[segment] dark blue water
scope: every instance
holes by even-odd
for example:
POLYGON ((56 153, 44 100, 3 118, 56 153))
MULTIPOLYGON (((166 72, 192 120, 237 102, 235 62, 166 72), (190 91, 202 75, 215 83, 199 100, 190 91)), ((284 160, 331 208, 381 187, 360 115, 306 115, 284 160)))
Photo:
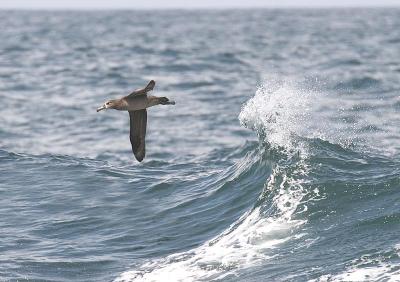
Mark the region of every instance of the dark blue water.
POLYGON ((338 10, 127 11, 123 12, 53 12, 1 11, 0 19, 0 280, 9 281, 363 281, 400 281, 400 9, 338 10), (155 107, 148 110, 147 155, 143 163, 134 161, 129 141, 129 118, 126 112, 109 111, 97 113, 96 108, 111 98, 124 96, 132 90, 143 86, 151 79, 156 80, 155 95, 176 99, 175 107, 155 107))

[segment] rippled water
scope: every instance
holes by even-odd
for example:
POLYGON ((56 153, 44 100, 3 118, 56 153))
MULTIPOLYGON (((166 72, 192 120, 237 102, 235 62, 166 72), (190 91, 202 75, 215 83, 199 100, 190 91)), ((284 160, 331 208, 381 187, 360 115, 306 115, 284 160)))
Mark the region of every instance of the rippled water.
POLYGON ((363 280, 400 281, 400 128, 400 9, 337 10, 307 10, 63 12, 0 11, 0 101, 0 279, 7 281, 357 281, 363 280), (95 109, 110 98, 123 96, 133 89, 144 86, 150 79, 156 79, 155 95, 171 97, 178 103, 173 107, 153 107, 148 112, 147 157, 142 164, 135 161, 130 149, 128 113, 113 111, 96 113, 95 109))

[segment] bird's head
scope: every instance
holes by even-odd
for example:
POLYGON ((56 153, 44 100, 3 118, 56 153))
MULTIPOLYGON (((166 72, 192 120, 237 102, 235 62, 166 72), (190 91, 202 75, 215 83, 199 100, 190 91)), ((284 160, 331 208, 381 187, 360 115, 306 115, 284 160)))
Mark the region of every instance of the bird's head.
POLYGON ((115 109, 117 107, 117 103, 116 100, 110 100, 106 102, 105 102, 101 107, 97 108, 97 112, 102 111, 100 110, 111 109, 115 109))

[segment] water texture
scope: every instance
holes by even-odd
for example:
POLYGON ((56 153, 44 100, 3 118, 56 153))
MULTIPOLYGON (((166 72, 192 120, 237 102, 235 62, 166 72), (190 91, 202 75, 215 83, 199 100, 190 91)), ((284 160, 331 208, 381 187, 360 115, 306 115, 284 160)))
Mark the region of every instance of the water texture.
POLYGON ((400 281, 400 60, 400 9, 352 9, 314 10, 139 11, 76 12, 28 11, 0 11, 0 281, 355 281, 400 281), (176 100, 176 106, 150 108, 148 112, 147 156, 142 164, 134 160, 129 141, 129 118, 126 112, 109 111, 97 113, 95 109, 108 99, 122 96, 146 84, 151 78, 157 82, 154 94, 176 100))

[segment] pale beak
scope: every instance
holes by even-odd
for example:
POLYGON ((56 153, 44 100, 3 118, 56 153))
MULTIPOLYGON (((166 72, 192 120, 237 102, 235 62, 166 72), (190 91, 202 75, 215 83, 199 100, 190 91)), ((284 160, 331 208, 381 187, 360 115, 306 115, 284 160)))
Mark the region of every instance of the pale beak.
POLYGON ((106 109, 106 106, 104 105, 102 106, 98 108, 97 107, 97 112, 101 111, 102 110, 106 109))

